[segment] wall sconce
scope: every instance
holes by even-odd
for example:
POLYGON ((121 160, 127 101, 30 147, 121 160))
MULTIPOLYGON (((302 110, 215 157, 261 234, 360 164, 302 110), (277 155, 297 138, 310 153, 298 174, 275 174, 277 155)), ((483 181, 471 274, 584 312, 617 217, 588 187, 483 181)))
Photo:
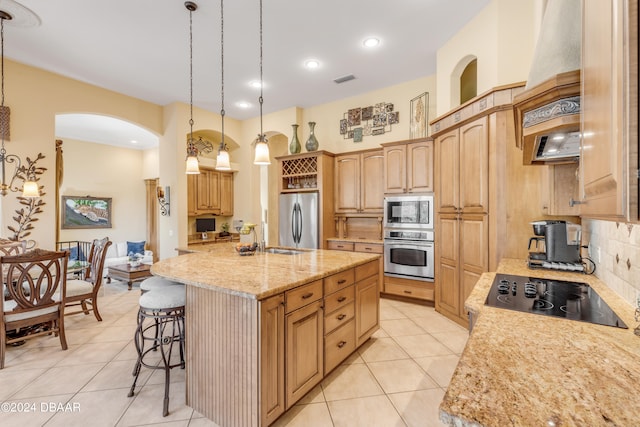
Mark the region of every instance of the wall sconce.
POLYGON ((170 216, 170 187, 166 186, 164 189, 158 185, 157 190, 157 197, 160 207, 161 215, 166 216, 170 216))

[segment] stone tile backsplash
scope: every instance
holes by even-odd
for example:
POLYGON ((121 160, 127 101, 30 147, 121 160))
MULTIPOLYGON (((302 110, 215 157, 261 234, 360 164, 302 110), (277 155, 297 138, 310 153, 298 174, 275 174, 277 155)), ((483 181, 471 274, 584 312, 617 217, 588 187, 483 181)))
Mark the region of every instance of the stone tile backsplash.
POLYGON ((596 270, 594 274, 634 307, 640 295, 640 224, 621 223, 608 221, 583 219, 582 224, 583 237, 582 239, 583 245, 590 244, 589 257, 596 263, 596 270))

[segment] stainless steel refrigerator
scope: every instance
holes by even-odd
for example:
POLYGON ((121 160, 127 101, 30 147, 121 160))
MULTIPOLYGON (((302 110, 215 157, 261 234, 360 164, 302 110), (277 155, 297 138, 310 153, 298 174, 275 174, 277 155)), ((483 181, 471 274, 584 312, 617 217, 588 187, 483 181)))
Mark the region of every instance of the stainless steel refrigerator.
POLYGON ((318 193, 295 193, 281 194, 279 202, 279 246, 317 249, 318 245, 319 226, 318 221, 319 210, 318 209, 318 193))

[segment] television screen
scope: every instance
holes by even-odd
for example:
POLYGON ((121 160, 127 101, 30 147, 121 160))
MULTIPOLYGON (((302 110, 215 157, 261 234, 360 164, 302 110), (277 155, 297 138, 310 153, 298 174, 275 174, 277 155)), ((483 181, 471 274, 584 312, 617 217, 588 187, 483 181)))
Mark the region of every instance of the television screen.
POLYGON ((197 218, 196 221, 196 232, 203 233, 201 232, 206 232, 215 231, 215 218, 197 218))

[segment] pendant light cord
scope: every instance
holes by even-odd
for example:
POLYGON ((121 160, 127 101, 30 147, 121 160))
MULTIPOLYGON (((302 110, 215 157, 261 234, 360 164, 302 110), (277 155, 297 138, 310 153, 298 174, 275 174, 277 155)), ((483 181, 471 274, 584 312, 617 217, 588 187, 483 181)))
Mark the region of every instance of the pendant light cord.
MULTIPOLYGON (((0 76, 1 84, 0 82, 1 100, 0 106, 4 109, 5 98, 4 81, 4 24, 5 18, 1 16, 0 21, 0 76)), ((0 149, 3 158, 6 152, 5 147, 5 131, 4 126, 0 132, 1 133, 2 145, 0 149)), ((3 176, 4 174, 4 161, 3 163, 3 176)), ((4 175, 2 181, 4 184, 4 175)))
POLYGON ((221 149, 226 151, 226 146, 224 140, 225 133, 224 132, 225 105, 224 88, 224 0, 221 0, 220 11, 221 9, 221 113, 221 128, 222 132, 221 143, 221 149))
POLYGON ((259 140, 266 142, 263 132, 263 28, 262 5, 262 0, 260 0, 259 2, 260 8, 260 20, 259 24, 260 40, 260 95, 259 99, 260 113, 260 136, 259 140))
POLYGON ((192 21, 193 7, 188 7, 189 13, 189 24, 190 22, 189 30, 189 36, 190 66, 190 118, 189 122, 190 126, 190 136, 188 145, 191 151, 193 148, 193 123, 194 125, 193 116, 193 44, 192 25, 192 21))

